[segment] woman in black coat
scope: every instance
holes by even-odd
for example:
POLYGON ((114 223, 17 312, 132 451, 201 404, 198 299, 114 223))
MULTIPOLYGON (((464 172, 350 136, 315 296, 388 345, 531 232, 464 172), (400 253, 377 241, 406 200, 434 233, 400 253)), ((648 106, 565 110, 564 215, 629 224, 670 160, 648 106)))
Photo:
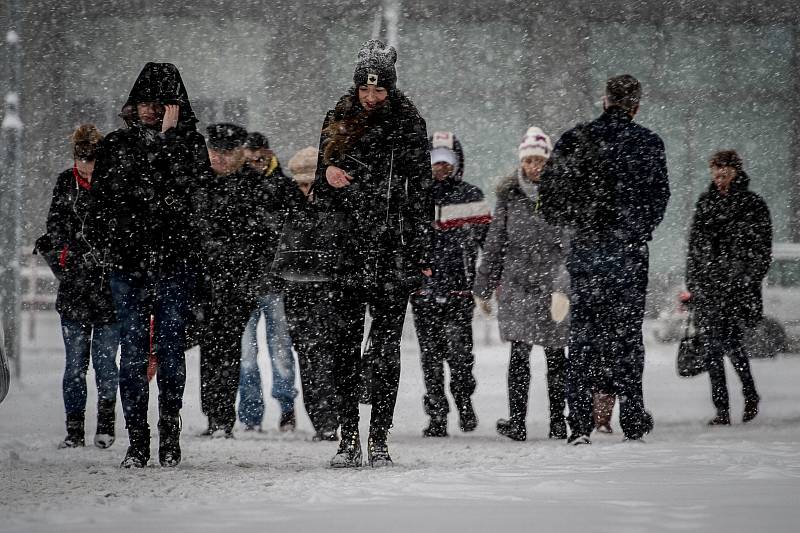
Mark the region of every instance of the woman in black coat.
POLYGON ((59 282, 56 309, 59 313, 66 352, 66 361, 62 385, 66 417, 67 437, 59 444, 59 448, 70 448, 84 446, 84 419, 87 396, 86 375, 90 359, 93 365, 98 395, 98 416, 94 444, 101 448, 108 448, 115 440, 115 412, 118 378, 116 358, 119 341, 119 327, 114 313, 107 275, 83 237, 95 161, 95 150, 103 137, 94 125, 86 124, 77 128, 71 137, 73 145, 74 163, 73 167, 61 173, 57 179, 47 220, 47 234, 37 242, 37 249, 45 257, 59 282))
POLYGON ((749 177, 742 169, 742 160, 735 151, 722 151, 715 154, 709 161, 713 180, 708 190, 698 199, 690 232, 686 274, 686 283, 695 312, 695 317, 707 351, 707 366, 710 378, 712 399, 717 411, 716 417, 709 421, 709 425, 730 425, 729 401, 724 368, 724 355, 728 355, 741 381, 745 402, 743 422, 751 421, 758 413, 759 398, 742 343, 744 331, 762 319, 762 283, 771 262, 772 229, 768 207, 759 195, 749 190, 749 177))
POLYGON ((338 452, 330 462, 333 467, 360 467, 362 457, 358 429, 358 400, 360 356, 366 308, 370 310, 373 384, 368 456, 370 466, 392 465, 387 446, 388 433, 391 428, 400 375, 400 340, 409 294, 421 284, 422 275, 430 275, 430 250, 434 209, 430 193, 432 181, 426 124, 411 101, 395 87, 395 49, 373 39, 365 43, 359 52, 352 88, 327 115, 323 126, 315 188, 317 205, 339 215, 337 230, 342 258, 334 275, 332 328, 338 348, 334 368, 338 413, 342 437, 338 452))

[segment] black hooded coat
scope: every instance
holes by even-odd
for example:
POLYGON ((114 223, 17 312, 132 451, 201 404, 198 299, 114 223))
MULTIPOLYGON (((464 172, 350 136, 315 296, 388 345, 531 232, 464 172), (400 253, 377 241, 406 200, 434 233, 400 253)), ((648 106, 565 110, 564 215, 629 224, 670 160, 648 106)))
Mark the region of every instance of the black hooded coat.
POLYGON ((702 327, 725 319, 751 326, 760 320, 763 312, 762 293, 762 282, 771 264, 772 229, 768 207, 759 195, 749 190, 749 176, 740 170, 731 183, 728 194, 720 194, 714 182, 698 199, 690 231, 686 271, 686 287, 691 293, 698 323, 702 327))
POLYGON ((199 215, 204 181, 211 173, 204 137, 195 129, 197 120, 192 110, 184 84, 176 67, 168 63, 147 63, 139 75, 121 113, 128 126, 107 135, 98 148, 92 191, 93 200, 88 225, 88 236, 93 245, 100 250, 105 260, 112 268, 132 272, 160 271, 169 272, 182 270, 195 264, 199 258, 199 215), (136 115, 136 103, 152 102, 181 105, 178 124, 164 133, 144 126, 136 115))

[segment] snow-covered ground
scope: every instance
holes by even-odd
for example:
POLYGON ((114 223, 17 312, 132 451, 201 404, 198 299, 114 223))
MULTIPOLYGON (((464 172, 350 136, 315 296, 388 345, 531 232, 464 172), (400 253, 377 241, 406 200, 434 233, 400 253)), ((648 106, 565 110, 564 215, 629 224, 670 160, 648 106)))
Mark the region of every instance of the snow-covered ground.
MULTIPOLYGON (((595 436, 593 446, 573 447, 547 440, 547 411, 543 354, 535 349, 528 442, 517 443, 495 435, 494 420, 507 414, 505 379, 508 346, 485 340, 497 338, 490 325, 478 320, 476 355, 478 387, 474 400, 480 424, 476 433, 461 434, 455 415, 450 418, 450 438, 433 440, 420 437, 425 423, 421 400, 423 389, 417 348, 412 334, 404 340, 402 379, 390 447, 395 468, 334 471, 326 466, 337 444, 311 442, 311 427, 299 402, 299 431, 288 435, 277 432, 277 404, 270 398, 264 434, 237 433, 235 440, 205 440, 195 436, 205 425, 199 407, 198 354, 190 351, 184 412, 183 462, 176 470, 152 466, 140 472, 118 469, 127 441, 121 420, 117 421, 118 441, 111 449, 56 450, 56 444, 64 435, 60 381, 64 362, 56 315, 40 314, 36 340, 25 340, 23 376, 0 407, 0 531, 10 532, 256 531, 486 531, 629 532, 648 531, 753 532, 799 531, 800 514, 800 355, 752 362, 762 401, 761 415, 751 424, 741 425, 742 399, 735 376, 729 371, 734 425, 728 428, 709 428, 703 424, 712 414, 707 376, 685 380, 675 376, 673 364, 674 345, 648 344, 644 394, 657 426, 645 443, 624 443, 620 433, 595 436)), ((94 434, 95 390, 90 384, 86 437, 94 434)), ((261 355, 262 373, 269 391, 269 366, 261 355)), ((151 395, 151 424, 155 427, 155 383, 151 395)), ((153 455, 158 444, 154 429, 153 455)))

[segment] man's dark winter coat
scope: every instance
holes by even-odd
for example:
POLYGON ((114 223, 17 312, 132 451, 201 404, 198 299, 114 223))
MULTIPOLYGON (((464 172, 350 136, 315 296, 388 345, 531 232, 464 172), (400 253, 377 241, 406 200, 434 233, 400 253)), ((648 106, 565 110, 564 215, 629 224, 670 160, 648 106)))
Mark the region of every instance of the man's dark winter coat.
POLYGON ((183 270, 198 259, 199 245, 197 192, 211 171, 204 138, 195 128, 197 120, 192 111, 184 85, 176 68, 170 64, 148 63, 141 72, 123 109, 122 115, 128 124, 127 128, 119 129, 105 137, 98 148, 92 195, 94 199, 91 211, 89 233, 92 244, 106 254, 105 260, 114 268, 130 272, 183 270), (178 125, 164 133, 144 126, 136 115, 136 103, 154 101, 164 104, 181 103, 178 125))
POLYGON ((690 232, 686 272, 687 289, 691 292, 698 322, 701 327, 725 318, 753 326, 762 316, 762 282, 771 264, 772 229, 768 207, 759 195, 749 190, 749 176, 741 170, 731 183, 728 194, 721 194, 714 183, 698 199, 690 232))
POLYGON ((341 98, 335 109, 328 112, 323 127, 315 188, 318 203, 321 209, 332 209, 345 213, 348 219, 346 261, 340 273, 340 280, 357 287, 373 287, 381 284, 386 289, 396 288, 408 292, 422 283, 421 268, 430 267, 432 260, 432 227, 434 211, 431 194, 432 177, 426 125, 413 103, 397 90, 391 91, 386 106, 372 112, 365 133, 343 153, 336 156, 330 163, 348 172, 354 179, 350 185, 336 190, 328 184, 325 175, 324 150, 329 137, 323 131, 334 121, 339 121, 349 113, 362 111, 354 89, 341 98))
POLYGON ((550 224, 570 226, 576 230, 575 239, 612 240, 632 244, 643 244, 652 238, 652 233, 662 219, 670 195, 664 145, 658 136, 646 128, 637 124, 625 110, 615 106, 609 108, 596 120, 579 125, 563 134, 554 147, 553 153, 541 174, 541 213, 550 224))
POLYGON ((83 226, 90 200, 90 184, 76 178, 74 169, 69 169, 58 175, 47 219, 47 236, 49 241, 46 245, 40 240, 37 244, 37 249, 45 258, 59 281, 56 309, 63 318, 93 325, 111 323, 116 320, 107 276, 88 244, 82 237, 83 226))

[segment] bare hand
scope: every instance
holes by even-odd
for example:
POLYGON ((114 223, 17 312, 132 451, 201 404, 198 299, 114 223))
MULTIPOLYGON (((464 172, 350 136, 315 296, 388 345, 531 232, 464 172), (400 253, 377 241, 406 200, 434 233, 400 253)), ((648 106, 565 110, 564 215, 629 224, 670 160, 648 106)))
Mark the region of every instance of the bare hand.
POLYGON ((431 277, 432 275, 432 269, 430 268, 426 268, 421 270, 422 274, 427 277, 431 277))
POLYGON ((476 295, 474 299, 477 306, 486 316, 490 316, 492 312, 492 308, 491 301, 488 299, 482 298, 476 295))
POLYGON ((166 105, 164 115, 162 121, 162 127, 161 131, 162 133, 167 131, 171 128, 177 126, 180 110, 180 105, 166 105))
POLYGON ((326 179, 329 185, 335 188, 342 188, 348 186, 353 178, 343 170, 335 166, 328 166, 326 170, 326 179))

